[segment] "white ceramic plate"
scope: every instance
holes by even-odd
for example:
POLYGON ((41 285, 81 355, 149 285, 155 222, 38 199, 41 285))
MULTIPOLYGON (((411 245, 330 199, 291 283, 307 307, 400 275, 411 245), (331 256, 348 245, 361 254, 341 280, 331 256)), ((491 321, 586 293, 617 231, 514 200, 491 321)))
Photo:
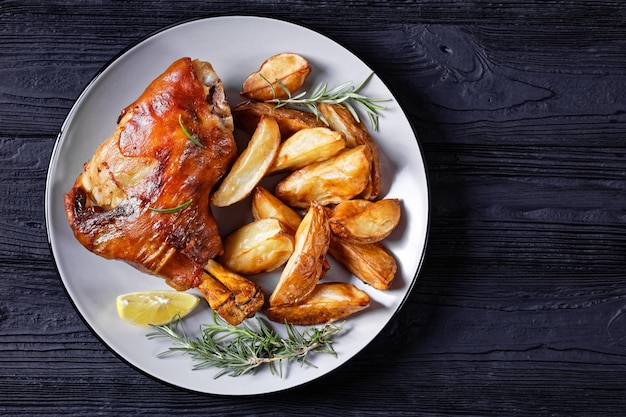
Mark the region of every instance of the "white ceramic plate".
MULTIPOLYGON (((401 198, 403 205, 403 221, 385 243, 399 261, 398 274, 391 288, 383 292, 367 287, 333 262, 327 277, 355 283, 372 297, 371 308, 348 319, 344 332, 336 337, 334 344, 338 357, 320 353, 310 358, 316 367, 302 367, 296 363, 287 364, 282 379, 264 368, 249 376, 212 378, 218 370, 210 369, 192 371, 192 359, 182 354, 157 359, 156 355, 171 345, 167 340, 147 340, 147 330, 128 325, 117 318, 115 297, 123 293, 153 289, 168 289, 163 280, 142 273, 121 262, 102 259, 83 248, 73 236, 64 212, 63 195, 71 188, 84 163, 89 160, 98 145, 114 130, 119 112, 139 96, 145 87, 173 61, 184 56, 210 61, 224 82, 232 107, 240 101, 238 94, 242 81, 268 57, 279 52, 297 52, 309 59, 313 68, 309 83, 313 85, 326 80, 331 88, 347 81, 359 82, 373 71, 348 50, 322 35, 294 24, 266 18, 233 16, 196 20, 165 29, 142 41, 124 52, 101 71, 82 93, 69 113, 60 133, 50 162, 46 192, 46 216, 49 240, 61 279, 71 300, 84 320, 105 345, 132 366, 161 381, 192 391, 228 395, 249 395, 280 391, 312 381, 339 367, 364 348, 392 318, 407 296, 415 280, 423 258, 427 236, 429 209, 427 180, 422 155, 415 135, 405 115, 389 90, 378 77, 374 76, 363 91, 371 97, 392 98, 382 115, 379 130, 372 134, 383 152, 384 196, 401 198)), ((188 333, 196 334, 201 323, 212 322, 209 307, 201 307, 183 321, 188 333)), ((241 203, 228 211, 231 219, 247 219, 250 207, 241 203)), ((219 211, 215 212, 223 233, 235 226, 219 211)), ((267 276, 258 281, 270 291, 276 276, 267 276)), ((282 326, 270 324, 279 332, 282 326)))

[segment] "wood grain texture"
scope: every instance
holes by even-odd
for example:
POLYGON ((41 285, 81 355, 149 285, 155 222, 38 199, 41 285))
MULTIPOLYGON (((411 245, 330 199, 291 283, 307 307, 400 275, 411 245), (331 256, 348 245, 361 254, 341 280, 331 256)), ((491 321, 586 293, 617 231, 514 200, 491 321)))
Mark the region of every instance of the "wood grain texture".
POLYGON ((213 414, 223 416, 257 415, 434 416, 623 416, 626 402, 626 3, 615 1, 512 1, 508 2, 444 1, 157 1, 117 2, 56 0, 49 2, 0 0, 0 252, 0 416, 163 415, 213 414), (189 393, 160 383, 131 368, 104 347, 79 319, 59 280, 48 248, 43 210, 47 166, 56 136, 72 103, 100 68, 126 47, 158 29, 187 19, 224 14, 255 14, 292 20, 327 34, 363 57, 394 91, 419 135, 431 183, 432 215, 429 245, 421 277, 400 313, 374 342, 347 364, 323 379, 285 393, 254 397, 232 398, 189 393))

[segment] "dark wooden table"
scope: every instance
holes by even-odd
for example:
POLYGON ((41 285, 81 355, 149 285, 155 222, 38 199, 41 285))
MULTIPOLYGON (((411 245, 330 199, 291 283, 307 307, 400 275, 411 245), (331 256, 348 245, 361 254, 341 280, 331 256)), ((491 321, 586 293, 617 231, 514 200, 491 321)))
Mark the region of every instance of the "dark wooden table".
POLYGON ((497 3, 470 1, 199 1, 4 1, 0 1, 0 400, 0 415, 154 415, 344 415, 349 416, 428 415, 493 415, 623 416, 626 412, 626 114, 626 3, 619 1, 521 1, 497 3), (117 358, 85 326, 66 295, 48 246, 44 214, 44 195, 48 161, 60 126, 77 96, 98 70, 124 48, 159 29, 186 19, 222 14, 251 14, 287 19, 322 32, 353 50, 383 78, 401 101, 418 133, 430 176, 432 211, 429 245, 420 278, 402 310, 378 338, 346 365, 322 379, 291 391, 258 397, 224 397, 191 393, 154 381, 117 358))

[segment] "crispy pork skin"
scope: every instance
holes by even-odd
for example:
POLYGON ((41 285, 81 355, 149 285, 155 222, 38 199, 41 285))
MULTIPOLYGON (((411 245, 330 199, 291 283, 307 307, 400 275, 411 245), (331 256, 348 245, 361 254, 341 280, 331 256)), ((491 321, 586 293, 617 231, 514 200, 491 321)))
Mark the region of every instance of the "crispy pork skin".
POLYGON ((138 99, 123 110, 114 133, 100 145, 65 197, 65 208, 69 224, 79 242, 89 250, 105 258, 123 260, 142 270, 163 277, 174 289, 183 290, 198 286, 202 281, 203 267, 223 250, 217 226, 209 205, 209 196, 213 187, 230 167, 236 156, 232 117, 220 79, 209 63, 181 57, 152 82, 138 99), (185 130, 199 142, 201 146, 187 136, 185 130))

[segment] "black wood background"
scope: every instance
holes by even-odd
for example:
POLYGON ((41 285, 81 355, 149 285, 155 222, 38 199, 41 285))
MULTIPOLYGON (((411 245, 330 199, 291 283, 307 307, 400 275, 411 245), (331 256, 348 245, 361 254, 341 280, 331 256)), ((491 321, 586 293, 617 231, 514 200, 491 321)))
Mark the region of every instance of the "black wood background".
POLYGON ((81 1, 0 1, 0 415, 154 415, 274 416, 308 414, 358 416, 421 415, 445 416, 626 415, 626 110, 626 1, 358 1, 81 1), (418 132, 428 166, 432 190, 432 225, 425 264, 416 287, 396 319, 358 357, 325 378, 288 392, 257 397, 221 397, 186 392, 146 377, 113 355, 86 328, 66 296, 48 248, 44 217, 44 195, 47 166, 56 135, 74 100, 98 70, 124 48, 156 30, 186 19, 221 14, 253 14, 286 19, 314 28, 352 49, 374 68, 398 96, 418 132))

